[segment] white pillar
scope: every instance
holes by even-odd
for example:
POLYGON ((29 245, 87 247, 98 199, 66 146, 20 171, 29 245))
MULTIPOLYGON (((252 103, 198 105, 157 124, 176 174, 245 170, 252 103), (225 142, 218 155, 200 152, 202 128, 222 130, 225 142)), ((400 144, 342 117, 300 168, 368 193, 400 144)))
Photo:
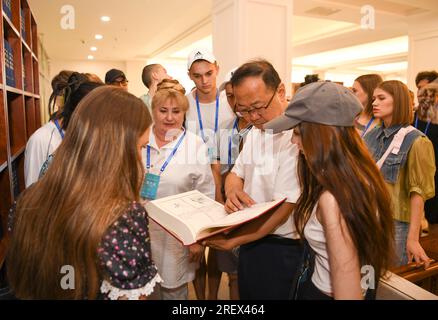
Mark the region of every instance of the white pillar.
POLYGON ((213 49, 221 69, 218 80, 222 80, 229 70, 253 58, 265 58, 273 64, 286 86, 289 94, 292 62, 292 30, 293 0, 213 0, 213 49))
POLYGON ((423 71, 428 71, 433 70, 438 71, 438 20, 435 14, 431 14, 427 15, 422 15, 421 17, 412 19, 409 22, 409 40, 408 75, 408 87, 416 92, 415 79, 417 73, 423 71))

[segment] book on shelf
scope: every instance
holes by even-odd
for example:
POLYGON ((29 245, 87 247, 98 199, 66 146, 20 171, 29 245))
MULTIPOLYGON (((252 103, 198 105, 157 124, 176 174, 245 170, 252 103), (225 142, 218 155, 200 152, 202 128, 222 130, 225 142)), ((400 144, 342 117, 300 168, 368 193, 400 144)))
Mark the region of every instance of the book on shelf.
POLYGON ((12 20, 12 11, 11 0, 3 0, 3 10, 10 20, 12 20))
POLYGON ((16 83, 15 81, 14 66, 14 59, 13 52, 12 48, 7 40, 4 40, 5 61, 6 79, 6 83, 8 86, 15 87, 16 83))
POLYGON ((21 24, 21 28, 22 38, 26 40, 27 39, 26 36, 27 35, 26 32, 26 28, 25 13, 23 9, 20 9, 21 24))
POLYGON ((25 58, 24 53, 22 59, 23 63, 22 73, 23 81, 23 87, 24 91, 28 91, 28 84, 27 79, 26 68, 24 64, 25 64, 25 58))
POLYGON ((19 196, 20 192, 19 182, 18 175, 18 169, 17 164, 18 163, 14 162, 12 164, 12 182, 14 198, 16 198, 19 196))
POLYGON ((195 190, 150 201, 146 203, 145 207, 149 217, 158 224, 175 237, 184 245, 190 245, 196 242, 217 234, 230 231, 239 226, 255 219, 275 208, 285 201, 285 199, 256 204, 252 206, 236 212, 228 214, 222 204, 211 199, 199 191, 195 190))

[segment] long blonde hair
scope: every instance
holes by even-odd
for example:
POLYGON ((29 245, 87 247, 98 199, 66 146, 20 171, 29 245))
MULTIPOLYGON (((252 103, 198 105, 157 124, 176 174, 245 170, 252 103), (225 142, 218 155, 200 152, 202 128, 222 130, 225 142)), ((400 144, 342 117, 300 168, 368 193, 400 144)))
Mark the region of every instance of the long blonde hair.
POLYGON ((139 138, 151 124, 151 117, 141 100, 119 88, 109 87, 102 87, 94 90, 82 100, 73 116, 64 140, 57 150, 53 163, 43 178, 24 192, 17 204, 15 220, 7 264, 9 282, 16 296, 23 299, 71 299, 96 298, 102 276, 98 266, 97 249, 105 232, 123 213, 132 201, 138 201, 143 174, 143 169, 137 147, 139 138), (64 265, 73 266, 75 273, 75 290, 62 290, 60 283, 63 276, 60 271, 64 265))

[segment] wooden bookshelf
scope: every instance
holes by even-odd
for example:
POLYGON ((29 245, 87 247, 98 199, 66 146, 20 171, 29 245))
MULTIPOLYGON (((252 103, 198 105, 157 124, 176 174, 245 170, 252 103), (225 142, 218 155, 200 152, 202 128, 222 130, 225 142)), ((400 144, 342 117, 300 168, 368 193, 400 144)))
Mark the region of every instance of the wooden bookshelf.
POLYGON ((1 166, 6 163, 7 163, 8 157, 7 146, 7 142, 8 138, 6 130, 6 120, 4 104, 3 94, 3 90, 0 90, 0 166, 1 166))
MULTIPOLYGON (((31 35, 32 37, 31 28, 31 13, 30 8, 26 1, 22 1, 20 2, 21 8, 21 31, 22 39, 24 40, 23 44, 28 47, 29 51, 31 50, 31 35)), ((36 33, 34 37, 37 37, 36 33)))
POLYGON ((34 53, 35 57, 38 57, 38 40, 37 25, 34 18, 32 14, 31 13, 30 19, 31 17, 31 40, 32 52, 34 53))
POLYGON ((41 111, 40 100, 39 95, 34 95, 34 101, 35 119, 35 130, 41 127, 42 123, 41 122, 41 111))
MULTIPOLYGON (((11 193, 10 182, 8 166, 6 166, 0 173, 0 203, 2 204, 6 204, 10 203, 11 199, 11 193)), ((1 215, 1 220, 3 230, 6 230, 7 214, 6 216, 3 211, 2 217, 1 215)), ((4 208, 6 211, 10 209, 8 208, 4 208)))
MULTIPOLYGON (((24 179, 24 167, 25 147, 29 138, 41 125, 41 116, 39 94, 39 72, 37 26, 27 0, 0 0, 1 13, 0 26, 1 37, 0 46, 1 53, 0 57, 0 222, 5 233, 8 212, 13 202, 25 188, 24 179), (10 10, 4 6, 10 2, 10 10)), ((0 240, 0 268, 3 263, 8 241, 7 234, 0 240)))
POLYGON ((32 58, 32 62, 33 72, 32 71, 33 77, 33 90, 34 94, 39 95, 40 91, 39 84, 39 66, 38 61, 34 58, 32 58))
POLYGON ((12 156, 15 154, 26 145, 26 129, 25 120, 26 122, 25 114, 24 103, 22 94, 17 94, 14 92, 8 92, 7 95, 8 117, 9 125, 9 139, 12 156))
POLYGON ((35 115, 35 106, 33 97, 25 96, 25 107, 26 123, 26 127, 27 139, 29 139, 31 135, 35 132, 36 128, 35 115))
POLYGON ((33 79, 32 75, 33 69, 32 56, 31 52, 27 46, 22 46, 22 56, 23 66, 22 70, 23 84, 23 91, 33 93, 33 79))

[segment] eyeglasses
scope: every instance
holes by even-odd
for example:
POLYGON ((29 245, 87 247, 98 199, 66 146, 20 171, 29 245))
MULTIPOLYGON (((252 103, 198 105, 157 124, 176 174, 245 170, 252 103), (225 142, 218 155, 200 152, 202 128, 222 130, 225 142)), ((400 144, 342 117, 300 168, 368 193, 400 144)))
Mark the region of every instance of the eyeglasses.
POLYGON ((265 111, 270 105, 277 92, 277 88, 276 88, 273 95, 272 96, 266 105, 266 106, 254 108, 247 110, 242 110, 236 111, 237 116, 242 117, 244 117, 251 114, 251 113, 256 112, 260 115, 264 113, 265 111))
POLYGON ((127 86, 129 81, 126 79, 122 79, 124 80, 116 80, 111 84, 115 85, 118 85, 127 86))

